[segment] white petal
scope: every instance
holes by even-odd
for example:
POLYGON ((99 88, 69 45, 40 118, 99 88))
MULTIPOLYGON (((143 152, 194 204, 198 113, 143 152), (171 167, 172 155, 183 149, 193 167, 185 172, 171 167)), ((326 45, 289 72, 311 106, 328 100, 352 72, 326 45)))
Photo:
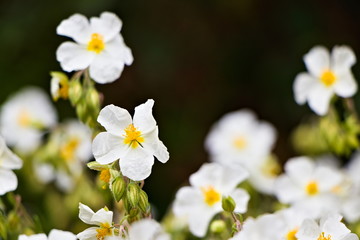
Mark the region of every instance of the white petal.
POLYGON ((56 28, 57 34, 73 38, 76 42, 82 43, 85 44, 89 41, 90 31, 90 27, 89 22, 86 17, 80 14, 74 14, 67 19, 63 20, 57 28, 57 30, 56 28))
POLYGON ((323 72, 330 69, 330 58, 328 50, 324 47, 320 46, 316 46, 311 49, 304 57, 304 61, 307 68, 310 73, 315 77, 320 77, 323 72))
POLYGON ((293 88, 295 99, 296 102, 301 105, 305 103, 312 88, 316 79, 312 76, 307 73, 301 73, 297 75, 294 82, 293 88))
POLYGON ((248 200, 249 202, 250 197, 248 193, 245 190, 241 189, 236 189, 229 195, 232 197, 236 204, 236 207, 234 211, 240 213, 245 213, 247 210, 248 200))
POLYGON ((195 212, 189 216, 189 229, 192 234, 198 237, 204 237, 207 231, 209 224, 211 220, 215 215, 216 213, 222 211, 217 211, 211 208, 205 210, 207 210, 208 211, 195 212))
POLYGON ((315 169, 313 177, 315 181, 319 183, 321 191, 330 191, 335 187, 340 185, 343 179, 343 175, 338 171, 337 170, 327 166, 319 166, 315 169))
POLYGON ((291 178, 285 175, 282 175, 275 180, 274 187, 274 191, 276 196, 281 203, 291 203, 295 202, 300 199, 301 199, 304 194, 301 188, 301 186, 296 185, 291 178))
POLYGON ((41 233, 42 234, 36 234, 28 236, 26 235, 20 235, 18 238, 18 240, 47 240, 47 236, 45 234, 41 233))
POLYGON ((357 91, 357 84, 351 72, 349 71, 342 73, 342 75, 337 76, 338 78, 334 85, 334 92, 339 96, 344 97, 344 98, 353 96, 357 91))
POLYGON ((85 223, 89 224, 93 224, 91 220, 94 214, 95 214, 88 206, 81 203, 79 203, 79 218, 85 223))
POLYGON ((122 22, 121 21, 115 14, 108 12, 103 12, 100 16, 100 18, 96 17, 91 17, 90 22, 91 28, 93 33, 97 33, 101 34, 104 38, 105 42, 106 42, 114 38, 116 34, 120 32, 122 26, 122 22))
POLYGON ((82 46, 77 44, 73 42, 63 42, 58 48, 56 52, 57 61, 59 61, 63 70, 69 72, 73 71, 82 70, 88 67, 93 61, 95 57, 95 53, 92 52, 87 50, 85 46, 82 46))
POLYGON ((158 142, 158 144, 157 149, 154 154, 154 155, 160 162, 165 163, 169 160, 169 153, 166 147, 160 139, 158 142))
POLYGON ((350 71, 350 68, 355 64, 356 60, 355 54, 354 53, 350 47, 346 46, 335 46, 332 51, 332 67, 331 67, 336 74, 342 74, 350 71))
POLYGON ((121 157, 126 155, 126 154, 129 150, 129 146, 123 143, 124 139, 120 137, 111 134, 107 132, 102 132, 97 135, 93 141, 92 147, 92 151, 94 155, 95 160, 101 164, 107 164, 115 161, 121 157))
POLYGON ((338 217, 329 217, 324 223, 321 230, 325 232, 325 235, 329 234, 331 235, 333 239, 340 239, 350 233, 350 231, 344 224, 339 221, 341 220, 336 218, 338 217))
POLYGON ((316 84, 313 88, 308 97, 308 102, 310 107, 316 114, 320 115, 324 115, 327 113, 329 106, 330 101, 332 96, 333 96, 333 91, 330 87, 328 88, 320 84, 316 84))
POLYGON ((0 196, 3 195, 8 192, 13 191, 17 188, 18 182, 16 175, 10 170, 1 169, 0 167, 0 196))
POLYGON ((91 227, 89 228, 88 228, 81 232, 77 234, 77 238, 80 240, 97 240, 96 234, 97 236, 97 231, 95 231, 99 228, 95 227, 91 227))
POLYGON ((302 240, 317 240, 321 232, 319 227, 315 221, 311 219, 307 219, 305 220, 304 220, 300 227, 300 228, 296 235, 297 239, 302 240))
POLYGON ((132 52, 130 48, 127 46, 126 45, 121 35, 119 33, 115 38, 110 41, 106 43, 106 47, 105 47, 104 51, 110 55, 115 59, 118 59, 123 62, 127 65, 131 65, 134 59, 133 58, 132 52))
POLYGON ((128 154, 126 157, 120 159, 120 168, 123 175, 135 181, 138 181, 146 179, 151 173, 152 166, 154 163, 154 158, 152 155, 148 155, 140 148, 142 147, 137 147, 136 149, 132 149, 128 152, 132 154, 128 158, 128 154))
POLYGON ((106 130, 114 135, 121 136, 121 133, 122 135, 124 129, 128 127, 132 122, 132 118, 127 110, 111 104, 105 107, 101 110, 97 119, 97 120, 106 130))
POLYGON ((54 229, 50 231, 48 238, 48 240, 74 240, 78 239, 76 237, 73 233, 65 231, 54 229))
POLYGON ((145 103, 140 105, 135 108, 135 114, 134 112, 133 122, 135 127, 139 128, 140 131, 145 134, 151 131, 153 131, 156 126, 156 122, 152 114, 152 109, 154 104, 154 100, 150 99, 145 102, 145 103))
POLYGON ((168 237, 166 238, 160 238, 163 239, 171 239, 166 234, 164 235, 161 225, 159 223, 152 219, 143 219, 141 220, 136 222, 132 224, 129 230, 129 238, 137 240, 137 239, 142 240, 155 240, 159 239, 160 235, 162 237, 168 237))
POLYGON ((347 235, 343 238, 340 240, 359 240, 359 238, 356 234, 352 233, 351 233, 347 235))
POLYGON ((118 79, 120 76, 124 68, 124 62, 118 60, 118 59, 114 58, 106 52, 102 52, 96 56, 90 65, 89 71, 90 73, 90 77, 96 82, 100 84, 110 83, 118 79))
POLYGON ((92 216, 91 221, 92 223, 100 226, 103 223, 108 223, 110 225, 112 224, 113 218, 113 212, 111 211, 107 211, 103 208, 99 210, 92 216))
POLYGON ((18 169, 22 167, 22 160, 16 155, 7 147, 5 142, 3 138, 0 135, 0 167, 8 169, 18 169))
POLYGON ((192 187, 187 186, 180 188, 176 194, 176 195, 173 207, 174 214, 178 216, 186 216, 193 212, 197 207, 202 205, 204 201, 201 192, 197 189, 196 189, 192 187))
POLYGON ((165 163, 167 162, 169 158, 169 154, 165 145, 159 140, 158 135, 158 127, 156 126, 154 130, 146 134, 143 134, 144 142, 140 143, 148 153, 155 156, 160 162, 165 163))

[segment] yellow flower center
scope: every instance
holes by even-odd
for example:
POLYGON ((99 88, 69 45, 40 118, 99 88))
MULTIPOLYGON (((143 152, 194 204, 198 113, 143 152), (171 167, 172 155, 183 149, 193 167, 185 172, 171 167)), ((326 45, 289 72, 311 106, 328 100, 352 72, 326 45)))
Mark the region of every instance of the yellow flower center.
POLYGON ((91 39, 88 43, 87 50, 89 51, 93 51, 98 54, 104 50, 105 46, 105 45, 102 34, 94 33, 91 35, 91 39))
POLYGON ((144 143, 144 138, 140 135, 142 134, 140 130, 139 132, 136 127, 135 128, 133 124, 131 124, 124 130, 125 132, 125 137, 124 142, 125 144, 129 144, 132 148, 137 148, 143 141, 144 143))
POLYGON ((104 240, 105 237, 110 235, 112 234, 111 227, 108 223, 104 223, 100 225, 100 228, 96 229, 97 234, 96 235, 97 240, 104 240))
POLYGON ((295 236, 298 231, 298 228, 295 228, 291 230, 287 233, 286 238, 286 240, 297 240, 297 237, 295 236))
POLYGON ((336 82, 336 77, 333 72, 332 72, 328 70, 326 71, 324 71, 320 78, 321 82, 327 87, 329 87, 334 84, 335 80, 336 82))
POLYGON ((67 161, 73 160, 74 158, 75 152, 78 147, 80 143, 80 140, 77 138, 71 138, 69 141, 60 148, 60 153, 61 157, 67 161))
POLYGON ((23 109, 24 110, 21 110, 18 116, 17 120, 18 124, 22 127, 27 127, 31 125, 31 119, 30 115, 27 110, 23 109))
POLYGON ((319 236, 317 240, 331 240, 332 238, 330 234, 327 234, 329 235, 325 237, 325 233, 323 231, 319 236))
POLYGON ((110 175, 111 177, 109 169, 103 169, 105 170, 101 170, 100 175, 100 180, 106 183, 109 183, 110 181, 110 175))
POLYGON ((221 200, 221 196, 219 192, 212 186, 206 186, 208 187, 204 187, 201 189, 203 194, 204 200, 205 201, 207 205, 212 206, 216 203, 220 201, 221 200))
POLYGON ((306 193, 309 195, 315 195, 319 192, 318 185, 316 181, 310 181, 306 186, 306 193))
POLYGON ((233 140, 233 144, 235 147, 236 148, 240 150, 242 150, 247 146, 247 142, 245 138, 241 136, 237 137, 233 140))

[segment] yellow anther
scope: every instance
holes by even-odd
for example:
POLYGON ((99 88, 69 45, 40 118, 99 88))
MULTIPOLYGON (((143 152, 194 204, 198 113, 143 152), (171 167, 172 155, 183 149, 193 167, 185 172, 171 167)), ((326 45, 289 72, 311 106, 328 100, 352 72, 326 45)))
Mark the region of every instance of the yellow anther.
POLYGON ((136 127, 135 128, 133 124, 131 124, 124 130, 125 132, 125 137, 124 142, 125 144, 129 144, 132 148, 135 148, 139 146, 143 141, 144 143, 144 138, 140 135, 142 134, 140 130, 139 132, 136 127))
POLYGON ((332 85, 333 85, 336 80, 336 77, 333 72, 332 72, 328 70, 326 71, 324 71, 320 78, 322 83, 327 87, 331 86, 332 85))
POLYGON ((203 194, 204 200, 207 205, 211 206, 213 205, 221 200, 221 196, 219 192, 212 186, 206 186, 208 187, 204 187, 201 189, 203 194))
POLYGON ((98 54, 104 50, 105 46, 105 45, 102 34, 94 33, 91 35, 91 39, 88 43, 87 50, 89 51, 93 51, 98 54))
POLYGON ((298 232, 298 228, 295 228, 291 230, 287 233, 286 238, 286 240, 297 240, 296 233, 298 232))
POLYGON ((323 231, 319 236, 317 240, 331 240, 332 238, 330 234, 328 234, 325 238, 325 234, 323 231))
POLYGON ((106 182, 104 183, 109 183, 110 181, 110 177, 111 177, 109 169, 103 169, 105 170, 101 170, 100 175, 100 177, 99 177, 101 181, 106 182))
POLYGON ((97 234, 96 235, 97 240, 104 240, 106 236, 112 235, 112 232, 111 227, 108 223, 104 223, 100 225, 100 228, 96 229, 97 234))

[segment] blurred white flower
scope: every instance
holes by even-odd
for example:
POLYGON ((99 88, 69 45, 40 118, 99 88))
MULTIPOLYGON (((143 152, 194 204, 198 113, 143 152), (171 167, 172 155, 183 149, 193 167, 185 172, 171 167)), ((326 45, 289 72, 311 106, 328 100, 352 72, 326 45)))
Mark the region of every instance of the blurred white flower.
POLYGON ((100 133, 96 136, 93 142, 92 148, 95 159, 101 164, 107 164, 120 159, 120 168, 123 175, 135 181, 143 180, 149 176, 154 162, 154 156, 163 163, 167 162, 169 158, 169 154, 166 147, 158 138, 158 127, 152 114, 153 100, 148 100, 147 102, 136 107, 133 120, 127 110, 113 105, 108 105, 101 110, 97 121, 108 131, 100 133))
POLYGON ((79 202, 79 217, 84 223, 97 226, 95 227, 90 227, 76 235, 79 240, 88 240, 92 239, 103 240, 119 239, 119 237, 115 236, 113 222, 113 212, 107 210, 103 208, 95 213, 87 206, 79 202))
POLYGON ((350 69, 356 63, 356 58, 352 50, 346 46, 335 46, 332 51, 331 57, 327 49, 321 46, 316 46, 309 51, 304 57, 304 60, 308 73, 303 72, 297 75, 293 87, 296 102, 299 104, 303 104, 307 102, 312 110, 319 115, 325 115, 328 110, 331 97, 335 94, 338 96, 345 98, 353 96, 357 90, 357 84, 350 69))
POLYGON ((276 134, 273 126, 268 123, 262 121, 258 121, 253 113, 248 110, 241 110, 226 114, 212 127, 206 139, 205 146, 209 152, 212 160, 223 164, 236 165, 240 164, 248 168, 249 168, 258 161, 260 161, 268 156, 275 141, 276 134))
POLYGON ((18 169, 22 167, 22 160, 16 155, 7 147, 5 142, 3 138, 0 135, 0 196, 5 194, 6 193, 14 190, 17 188, 18 182, 16 175, 10 170, 14 169, 18 169))
POLYGON ((341 221, 342 217, 338 215, 330 215, 321 219, 319 224, 314 220, 308 219, 304 220, 296 236, 298 240, 358 240, 357 235, 352 233, 341 221))
POLYGON ((44 234, 36 234, 28 236, 26 235, 19 235, 18 240, 75 240, 77 239, 75 235, 73 233, 65 231, 54 229, 52 230, 51 230, 48 237, 44 234))
POLYGON ((133 57, 130 49, 125 44, 120 32, 122 26, 122 22, 115 14, 108 12, 103 12, 99 17, 92 17, 89 22, 85 16, 78 14, 74 14, 67 19, 62 21, 57 28, 57 34, 72 38, 77 43, 71 42, 63 42, 56 51, 57 59, 60 63, 63 70, 68 72, 86 69, 89 66, 90 77, 98 83, 102 84, 112 82, 119 78, 124 68, 124 64, 129 65, 133 62, 133 57))
POLYGON ((316 218, 327 212, 339 212, 339 200, 337 194, 338 187, 341 186, 343 179, 343 175, 340 170, 324 165, 317 165, 310 159, 306 157, 297 157, 288 160, 285 165, 285 174, 283 174, 275 181, 275 193, 280 202, 288 204, 301 209, 305 212, 309 213, 309 216, 316 218))
POLYGON ((246 212, 249 196, 247 192, 241 189, 236 188, 238 184, 248 177, 247 171, 239 167, 232 168, 221 165, 218 163, 209 163, 203 165, 198 171, 190 176, 190 182, 191 186, 182 187, 177 193, 173 208, 174 214, 181 217, 186 216, 188 220, 189 228, 192 234, 198 237, 202 237, 205 236, 208 226, 212 218, 218 213, 222 212, 222 198, 228 196, 232 197, 236 204, 234 212, 242 213, 246 212))
POLYGON ((8 145, 14 147, 18 150, 24 153, 27 153, 36 149, 41 142, 41 138, 45 129, 52 127, 56 124, 57 118, 56 112, 48 96, 42 89, 34 87, 28 87, 11 96, 3 105, 0 112, 0 126, 1 132, 8 145))
POLYGON ((159 223, 152 219, 143 219, 136 222, 131 225, 128 232, 128 236, 124 239, 129 240, 170 240, 170 236, 166 233, 164 231, 159 223))

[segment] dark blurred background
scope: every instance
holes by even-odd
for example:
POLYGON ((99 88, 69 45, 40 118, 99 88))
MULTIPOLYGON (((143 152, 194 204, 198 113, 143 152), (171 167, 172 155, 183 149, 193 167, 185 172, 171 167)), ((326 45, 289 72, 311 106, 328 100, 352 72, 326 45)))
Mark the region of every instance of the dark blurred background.
MULTIPOLYGON (((274 150, 282 162, 294 155, 289 139, 291 131, 305 115, 312 113, 307 106, 298 106, 293 99, 292 86, 295 75, 305 69, 301 57, 315 45, 322 44, 329 48, 339 44, 348 44, 360 57, 360 0, 304 0, 300 1, 228 0, 159 0, 145 1, 135 0, 127 1, 105 0, 64 0, 60 1, 38 0, 1 0, 0 8, 0 102, 5 101, 8 95, 26 85, 36 85, 48 90, 50 85, 49 71, 61 70, 55 56, 56 49, 66 38, 56 35, 55 29, 60 22, 74 13, 82 13, 88 17, 97 16, 104 11, 113 11, 123 20, 122 34, 126 43, 133 51, 134 63, 125 69, 120 79, 114 83, 96 86, 105 94, 104 104, 112 103, 133 111, 134 107, 150 98, 155 100, 154 114, 160 128, 160 137, 168 148, 171 158, 167 164, 155 163, 152 174, 146 181, 145 187, 151 200, 162 215, 167 208, 176 191, 200 165, 209 159, 202 144, 211 125, 227 112, 243 108, 253 109, 261 119, 271 122, 278 130, 278 139, 274 150)), ((60 101, 56 104, 62 119, 76 115, 68 103, 60 101)), ((355 77, 360 78, 360 68, 358 63, 353 70, 355 77)))

